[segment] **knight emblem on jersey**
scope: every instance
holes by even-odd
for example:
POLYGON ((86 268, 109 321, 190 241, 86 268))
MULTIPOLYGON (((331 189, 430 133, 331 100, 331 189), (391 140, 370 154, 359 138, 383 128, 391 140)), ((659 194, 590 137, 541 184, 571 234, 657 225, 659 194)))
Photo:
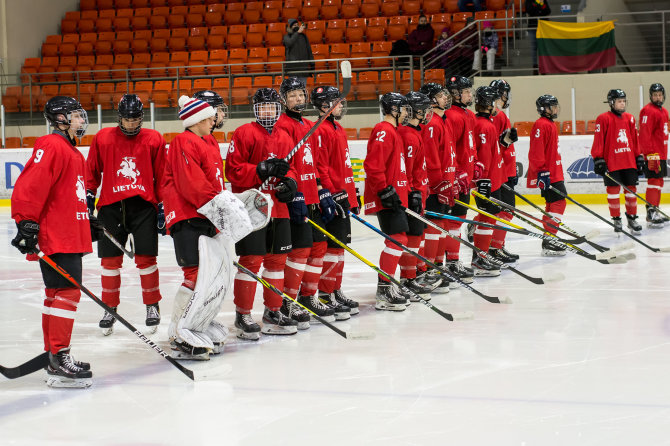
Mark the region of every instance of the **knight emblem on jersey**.
POLYGON ((79 201, 86 203, 86 192, 84 178, 84 177, 80 175, 77 177, 76 188, 76 195, 79 201))
POLYGON ((313 165, 313 159, 310 144, 305 144, 304 147, 303 162, 304 164, 313 165))
POLYGON ((625 129, 619 129, 619 133, 617 138, 617 142, 620 143, 628 145, 628 140, 627 136, 626 131, 625 129))
POLYGON ((345 165, 347 168, 351 168, 352 166, 348 147, 347 149, 346 147, 345 153, 346 157, 345 158, 345 165))
POLYGON ((120 169, 117 170, 117 176, 122 176, 132 181, 132 184, 136 184, 138 178, 140 174, 139 170, 136 167, 135 161, 135 157, 123 157, 123 158, 120 164, 120 169))

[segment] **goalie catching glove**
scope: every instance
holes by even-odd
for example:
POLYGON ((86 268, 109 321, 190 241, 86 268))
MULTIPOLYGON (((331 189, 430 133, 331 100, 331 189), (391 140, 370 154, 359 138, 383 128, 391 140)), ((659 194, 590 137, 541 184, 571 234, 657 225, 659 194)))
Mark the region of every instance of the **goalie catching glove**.
POLYGON ((237 242, 250 233, 265 226, 268 222, 271 214, 271 199, 255 189, 251 189, 237 195, 237 196, 226 190, 221 192, 203 206, 199 208, 198 212, 208 218, 216 228, 226 236, 237 242))

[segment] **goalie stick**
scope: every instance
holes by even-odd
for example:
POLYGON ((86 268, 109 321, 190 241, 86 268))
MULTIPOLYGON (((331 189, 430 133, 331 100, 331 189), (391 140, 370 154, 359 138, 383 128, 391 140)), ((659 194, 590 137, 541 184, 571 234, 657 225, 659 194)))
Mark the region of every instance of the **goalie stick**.
POLYGON ((432 262, 420 254, 401 243, 385 233, 378 228, 361 218, 357 215, 350 212, 350 216, 380 235, 398 246, 404 251, 419 259, 442 274, 449 278, 449 280, 454 281, 464 288, 467 289, 490 303, 505 304, 513 303, 510 298, 505 296, 501 298, 484 294, 465 283, 452 273, 432 262))
POLYGON ((462 319, 472 319, 473 315, 470 311, 460 315, 454 315, 442 311, 416 293, 406 287, 393 277, 382 270, 357 252, 339 240, 323 228, 310 219, 305 217, 305 221, 309 223, 341 247, 357 258, 379 274, 395 285, 408 290, 420 302, 441 316, 450 321, 462 319))
POLYGON ((664 212, 658 207, 654 205, 648 201, 640 195, 633 191, 622 183, 616 179, 612 177, 609 173, 605 173, 605 176, 620 186, 626 191, 634 195, 649 206, 657 211, 667 218, 670 218, 670 216, 664 212))
POLYGON ((0 374, 9 379, 14 379, 28 375, 47 367, 49 363, 49 352, 44 352, 17 367, 8 367, 0 366, 0 374))

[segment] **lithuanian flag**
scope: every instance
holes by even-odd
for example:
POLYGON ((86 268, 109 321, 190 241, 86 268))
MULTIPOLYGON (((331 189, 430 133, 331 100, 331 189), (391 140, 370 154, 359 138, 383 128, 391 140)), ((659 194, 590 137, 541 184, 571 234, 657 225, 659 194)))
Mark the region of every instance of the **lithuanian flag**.
POLYGON ((610 21, 586 23, 574 23, 556 22, 539 20, 537 31, 537 45, 539 70, 541 74, 552 73, 567 73, 593 70, 615 65, 615 45, 614 22, 610 21))

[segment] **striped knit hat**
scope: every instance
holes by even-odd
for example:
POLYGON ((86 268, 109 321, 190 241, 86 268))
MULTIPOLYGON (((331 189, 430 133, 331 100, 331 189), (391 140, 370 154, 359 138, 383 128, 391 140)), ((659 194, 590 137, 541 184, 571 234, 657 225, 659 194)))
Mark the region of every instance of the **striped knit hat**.
POLYGON ((215 116, 216 112, 213 107, 212 107, 204 101, 186 96, 180 96, 178 103, 180 108, 179 117, 183 122, 184 128, 188 128, 208 118, 215 116))

